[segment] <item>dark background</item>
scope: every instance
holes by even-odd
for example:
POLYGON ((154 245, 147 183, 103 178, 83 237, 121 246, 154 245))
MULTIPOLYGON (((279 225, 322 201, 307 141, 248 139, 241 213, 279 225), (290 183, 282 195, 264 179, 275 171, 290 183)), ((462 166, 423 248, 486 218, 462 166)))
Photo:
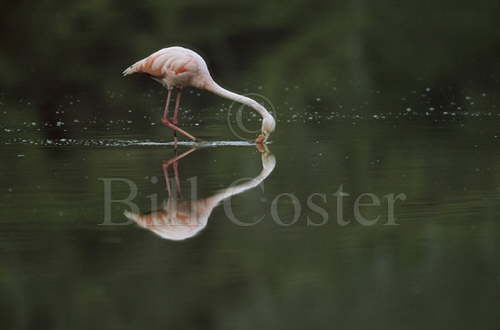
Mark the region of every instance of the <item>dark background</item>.
MULTIPOLYGON (((168 1, 92 0, 86 1, 22 0, 0 2, 0 327, 4 329, 188 329, 319 329, 498 329, 500 301, 500 203, 500 129, 500 2, 496 0, 388 1, 168 1), (234 92, 259 94, 268 99, 279 121, 270 146, 278 166, 265 182, 265 191, 256 189, 234 197, 234 212, 249 222, 265 214, 260 225, 243 229, 229 221, 222 207, 217 207, 200 235, 182 242, 170 242, 136 226, 103 228, 103 185, 99 178, 126 178, 138 185, 137 202, 146 213, 150 194, 165 195, 161 164, 175 155, 170 146, 148 147, 135 144, 139 141, 169 142, 173 134, 159 122, 166 92, 158 83, 140 75, 123 78, 120 73, 130 64, 165 46, 182 45, 198 51, 206 60, 215 80, 234 92), (356 223, 342 227, 335 223, 337 207, 333 195, 341 185, 352 197, 369 191, 380 197, 390 193, 405 193, 408 199, 396 209, 399 226, 362 226, 356 223), (296 226, 278 226, 269 215, 271 201, 283 192, 296 195, 304 209, 296 226), (306 199, 314 193, 327 193, 328 201, 321 204, 331 217, 327 226, 306 227, 306 218, 319 216, 306 207, 306 199)), ((261 170, 260 153, 252 147, 202 148, 180 163, 183 186, 190 177, 199 178, 199 196, 207 196, 241 178, 255 177, 261 170)), ((207 141, 242 140, 228 129, 228 102, 205 92, 185 92, 180 126, 207 141)), ((285 199, 278 207, 285 222, 293 217, 293 205, 285 199)), ((114 204, 113 215, 123 221, 123 205, 114 204)), ((346 217, 352 219, 353 197, 346 201, 346 217)), ((258 118, 248 114, 248 127, 258 129, 258 118)), ((116 198, 128 195, 127 186, 116 187, 116 198)))
MULTIPOLYGON (((0 87, 2 103, 26 113, 5 118, 4 123, 30 119, 32 113, 50 126, 73 111, 83 118, 115 118, 124 112, 126 107, 144 107, 144 93, 152 91, 158 110, 163 100, 163 91, 146 78, 122 79, 120 74, 128 65, 163 47, 181 45, 197 50, 205 58, 214 77, 222 85, 238 92, 258 92, 268 97, 286 118, 291 107, 299 114, 308 110, 323 112, 366 114, 404 112, 409 106, 413 113, 424 114, 432 107, 432 120, 445 112, 497 112, 500 69, 500 31, 498 19, 500 3, 492 0, 466 1, 316 1, 218 1, 214 2, 194 1, 31 1, 12 2, 4 1, 0 8, 0 87), (55 113, 64 107, 66 115, 55 113)), ((187 106, 200 106, 207 103, 207 99, 195 100, 185 100, 187 106)), ((58 138, 65 134, 62 130, 45 128, 58 138)))

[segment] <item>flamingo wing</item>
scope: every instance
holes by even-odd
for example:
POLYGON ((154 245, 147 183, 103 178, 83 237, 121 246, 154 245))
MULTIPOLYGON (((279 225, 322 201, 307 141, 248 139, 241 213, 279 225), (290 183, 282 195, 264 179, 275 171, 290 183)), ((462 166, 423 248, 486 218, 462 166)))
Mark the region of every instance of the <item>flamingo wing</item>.
POLYGON ((191 69, 189 64, 192 62, 192 55, 188 52, 184 51, 184 49, 180 47, 171 47, 162 49, 135 63, 124 71, 123 74, 127 75, 135 73, 145 73, 157 78, 163 78, 166 76, 175 76, 186 72, 191 69))

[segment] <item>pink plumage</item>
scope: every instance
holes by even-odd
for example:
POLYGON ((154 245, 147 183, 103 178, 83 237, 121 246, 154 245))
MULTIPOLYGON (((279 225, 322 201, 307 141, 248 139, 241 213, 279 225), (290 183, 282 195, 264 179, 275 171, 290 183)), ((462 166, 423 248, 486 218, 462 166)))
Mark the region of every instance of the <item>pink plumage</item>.
POLYGON ((200 89, 204 89, 231 100, 247 105, 257 111, 263 117, 261 133, 257 138, 256 143, 264 143, 275 128, 275 121, 271 114, 261 105, 254 100, 242 95, 234 93, 223 88, 216 83, 212 78, 207 67, 206 63, 200 55, 193 51, 182 47, 175 46, 162 49, 135 63, 122 72, 124 76, 136 73, 143 73, 147 74, 160 83, 168 90, 167 99, 162 122, 173 130, 182 134, 195 141, 198 139, 177 126, 178 120, 178 113, 182 89, 185 87, 192 87, 200 89), (173 89, 178 90, 173 118, 171 122, 168 117, 169 107, 171 95, 173 89))

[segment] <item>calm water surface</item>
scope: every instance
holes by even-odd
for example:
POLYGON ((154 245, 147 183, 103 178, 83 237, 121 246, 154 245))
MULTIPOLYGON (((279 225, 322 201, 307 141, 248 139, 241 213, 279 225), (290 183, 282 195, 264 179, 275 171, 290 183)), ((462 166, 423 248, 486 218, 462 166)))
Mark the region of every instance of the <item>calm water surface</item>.
MULTIPOLYGON (((112 200, 131 198, 146 223, 148 212, 161 211, 161 202, 169 200, 162 165, 191 148, 183 145, 176 151, 168 145, 136 145, 140 142, 169 140, 169 135, 150 140, 147 134, 120 132, 98 136, 86 135, 58 146, 44 140, 15 138, 0 146, 2 177, 0 219, 0 300, 2 317, 10 328, 92 329, 96 328, 143 329, 161 324, 180 329, 333 328, 342 329, 494 329, 499 324, 500 290, 499 196, 500 166, 498 119, 470 118, 445 123, 427 120, 338 120, 308 124, 282 121, 266 152, 251 146, 224 146, 199 148, 168 167, 170 178, 178 167, 180 197, 174 180, 171 187, 178 199, 170 207, 180 228, 190 219, 198 219, 198 227, 165 229, 164 236, 130 222, 122 213, 135 210, 121 202, 106 203, 106 189, 111 189, 112 200), (356 220, 355 199, 368 192, 380 199, 380 206, 363 206, 360 213, 371 225, 356 220), (395 202, 393 226, 386 196, 402 194, 407 198, 395 202), (223 202, 215 198, 223 192, 230 198, 223 202), (347 195, 338 203, 339 188, 347 195), (192 215, 194 204, 200 205, 197 216, 192 215), (106 221, 123 225, 103 226, 106 221), (111 215, 106 220, 107 204, 111 215)), ((198 129, 201 137, 212 141, 228 128, 221 124, 198 129)))
POLYGON ((489 330, 500 329, 500 0, 384 1, 192 1, 179 0, 45 1, 2 1, 0 13, 0 324, 0 330, 192 329, 489 330), (160 124, 166 90, 146 76, 121 77, 123 69, 160 48, 176 45, 189 47, 203 56, 214 79, 223 87, 254 98, 277 116, 278 126, 267 151, 243 141, 257 136, 244 131, 259 128, 259 115, 203 90, 185 89, 182 96, 180 127, 211 143, 186 154, 193 146, 182 144, 177 151, 169 144, 173 134, 160 124))

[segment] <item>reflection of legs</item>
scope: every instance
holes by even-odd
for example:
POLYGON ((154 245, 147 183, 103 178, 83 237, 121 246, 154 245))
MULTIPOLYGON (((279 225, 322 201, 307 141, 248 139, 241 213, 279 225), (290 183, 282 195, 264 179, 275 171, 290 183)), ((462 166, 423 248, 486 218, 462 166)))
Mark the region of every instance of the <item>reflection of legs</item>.
POLYGON ((169 178, 168 175, 168 165, 167 167, 165 162, 163 165, 163 173, 165 181, 166 189, 168 193, 169 198, 173 196, 172 195, 169 178))
POLYGON ((176 182, 177 190, 180 194, 180 182, 178 170, 178 166, 177 162, 182 158, 188 155, 196 150, 196 148, 193 148, 179 155, 177 155, 173 158, 163 163, 162 168, 163 166, 163 172, 166 185, 166 187, 169 197, 173 197, 168 176, 168 167, 172 165, 173 163, 174 167, 174 174, 176 182))
MULTIPOLYGON (((168 116, 168 103, 170 102, 171 90, 172 89, 169 89, 167 97, 167 102, 162 120, 163 124, 169 127, 174 130, 174 135, 176 130, 177 131, 182 134, 194 141, 196 141, 196 138, 182 129, 177 126, 178 118, 178 112, 180 103, 181 91, 179 90, 177 95, 175 108, 174 113, 173 123, 169 121, 168 116)), ((176 137, 175 134, 174 137, 176 137)))
POLYGON ((180 182, 179 176, 178 161, 176 161, 173 163, 174 179, 175 177, 176 190, 179 197, 181 197, 181 193, 180 182))

